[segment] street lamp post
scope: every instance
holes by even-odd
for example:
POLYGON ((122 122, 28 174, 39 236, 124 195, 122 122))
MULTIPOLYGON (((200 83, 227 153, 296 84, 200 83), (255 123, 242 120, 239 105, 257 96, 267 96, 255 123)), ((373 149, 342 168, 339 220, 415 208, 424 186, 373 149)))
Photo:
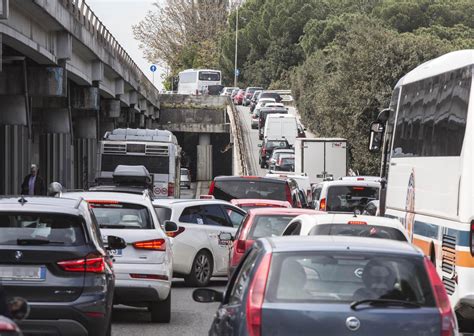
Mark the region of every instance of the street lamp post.
POLYGON ((235 33, 235 49, 234 68, 234 87, 237 87, 237 80, 238 74, 237 75, 238 68, 237 70, 238 52, 238 30, 239 24, 238 26, 239 18, 239 5, 240 5, 239 1, 236 1, 236 14, 235 33))

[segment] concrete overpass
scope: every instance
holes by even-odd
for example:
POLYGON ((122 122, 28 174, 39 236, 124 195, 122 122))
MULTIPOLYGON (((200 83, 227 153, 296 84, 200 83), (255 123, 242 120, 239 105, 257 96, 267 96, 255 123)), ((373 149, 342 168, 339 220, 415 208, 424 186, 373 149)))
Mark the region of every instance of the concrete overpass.
POLYGON ((159 93, 117 41, 83 0, 1 0, 3 12, 0 17, 1 55, 0 90, 0 158, 0 194, 18 193, 22 179, 28 172, 30 163, 37 163, 40 167, 40 173, 48 182, 59 181, 69 188, 84 188, 94 180, 97 142, 106 131, 118 127, 150 127, 159 116, 159 93))

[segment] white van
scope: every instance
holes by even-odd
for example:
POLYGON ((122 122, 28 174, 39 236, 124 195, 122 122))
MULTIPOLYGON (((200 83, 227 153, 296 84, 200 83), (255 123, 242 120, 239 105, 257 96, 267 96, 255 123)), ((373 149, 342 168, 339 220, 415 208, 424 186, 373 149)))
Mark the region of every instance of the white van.
POLYGON ((297 120, 295 116, 286 114, 269 114, 266 119, 264 130, 264 138, 275 140, 280 139, 286 139, 290 145, 294 145, 296 139, 298 135, 297 120))

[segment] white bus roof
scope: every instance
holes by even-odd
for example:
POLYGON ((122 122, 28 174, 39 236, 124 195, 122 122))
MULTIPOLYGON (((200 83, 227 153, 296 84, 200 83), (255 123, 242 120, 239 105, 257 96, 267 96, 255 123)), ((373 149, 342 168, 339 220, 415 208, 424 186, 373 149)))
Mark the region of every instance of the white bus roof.
POLYGON ((458 69, 470 65, 474 64, 474 49, 470 49, 468 50, 461 50, 448 53, 432 60, 426 62, 420 65, 400 79, 396 85, 397 87, 418 81, 427 78, 433 77, 437 75, 458 69))
POLYGON ((186 69, 182 71, 179 74, 187 72, 191 72, 204 71, 208 71, 221 72, 220 70, 212 69, 186 69))
POLYGON ((174 136, 172 132, 166 130, 150 129, 131 129, 129 128, 125 129, 119 128, 105 134, 104 136, 104 140, 119 141, 143 141, 162 142, 166 142, 177 143, 176 137, 174 136))

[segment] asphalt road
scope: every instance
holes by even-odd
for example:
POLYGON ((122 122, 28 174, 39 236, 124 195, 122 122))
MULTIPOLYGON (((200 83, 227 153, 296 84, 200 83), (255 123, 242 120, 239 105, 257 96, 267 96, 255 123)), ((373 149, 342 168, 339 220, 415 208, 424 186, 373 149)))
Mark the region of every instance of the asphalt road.
MULTIPOLYGON (((192 292, 195 288, 186 288, 182 280, 177 279, 173 282, 172 293, 172 305, 171 322, 167 324, 150 323, 150 315, 146 309, 120 306, 114 308, 113 317, 112 336, 152 336, 161 335, 192 336, 207 335, 214 316, 217 310, 218 304, 214 303, 206 304, 194 302, 192 298, 192 292)), ((226 280, 218 279, 212 282, 212 288, 223 291, 226 284, 226 280)))

